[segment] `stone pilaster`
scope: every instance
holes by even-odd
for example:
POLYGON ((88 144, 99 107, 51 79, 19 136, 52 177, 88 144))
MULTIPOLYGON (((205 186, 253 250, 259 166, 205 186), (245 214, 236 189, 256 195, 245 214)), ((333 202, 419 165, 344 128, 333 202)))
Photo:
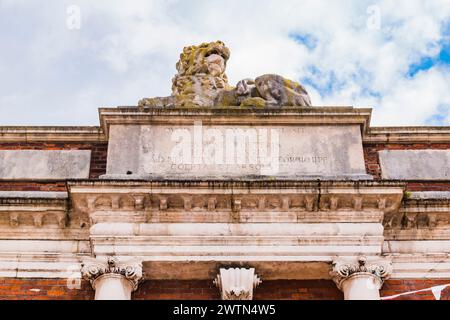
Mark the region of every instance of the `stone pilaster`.
POLYGON ((255 274, 255 269, 253 268, 248 269, 242 268, 231 268, 229 269, 221 268, 219 273, 213 283, 219 288, 221 292, 221 296, 222 300, 253 300, 253 290, 261 283, 261 279, 255 274))
POLYGON ((338 258, 333 261, 333 270, 329 273, 339 289, 344 292, 345 300, 379 300, 380 298, 379 291, 381 288, 385 279, 387 279, 392 271, 392 265, 390 260, 378 258, 374 259, 369 259, 365 257, 359 257, 352 259, 342 259, 338 258))
POLYGON ((142 263, 137 261, 118 262, 116 258, 109 257, 106 262, 100 261, 96 259, 88 259, 83 261, 81 271, 82 277, 90 282, 95 292, 95 300, 131 300, 131 293, 137 289, 139 282, 142 278, 142 263))

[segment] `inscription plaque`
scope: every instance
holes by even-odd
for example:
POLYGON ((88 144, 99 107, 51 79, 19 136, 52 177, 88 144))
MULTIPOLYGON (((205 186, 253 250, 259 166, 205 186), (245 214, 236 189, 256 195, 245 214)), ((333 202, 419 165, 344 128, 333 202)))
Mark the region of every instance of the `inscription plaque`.
POLYGON ((232 126, 220 125, 210 126, 197 122, 191 126, 145 125, 111 125, 110 130, 107 169, 107 174, 102 178, 190 178, 213 178, 218 179, 248 177, 268 177, 306 179, 368 179, 372 177, 366 174, 363 153, 360 127, 356 125, 335 126, 331 125, 309 126, 232 126))

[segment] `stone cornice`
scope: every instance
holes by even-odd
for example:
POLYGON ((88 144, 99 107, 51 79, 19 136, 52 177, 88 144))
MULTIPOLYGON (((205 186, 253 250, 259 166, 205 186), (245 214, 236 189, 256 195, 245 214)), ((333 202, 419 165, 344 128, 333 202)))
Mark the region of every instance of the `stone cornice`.
MULTIPOLYGON (((393 268, 393 272, 390 278, 397 279, 416 279, 420 278, 429 279, 450 279, 450 254, 447 250, 447 254, 443 252, 439 253, 425 253, 417 251, 413 253, 388 253, 392 256, 393 268)), ((413 245, 405 241, 400 241, 407 246, 413 249, 413 245)))
POLYGON ((437 194, 437 196, 443 195, 443 198, 414 198, 404 199, 401 206, 398 211, 387 213, 384 217, 383 223, 385 230, 385 235, 386 239, 405 240, 421 240, 450 239, 450 199, 445 197, 447 193, 437 194))
POLYGON ((135 181, 69 181, 69 193, 75 215, 83 217, 87 224, 116 221, 120 216, 121 222, 134 223, 146 223, 162 221, 166 222, 209 221, 228 223, 249 221, 251 214, 251 221, 256 222, 272 221, 277 215, 277 222, 369 222, 380 223, 384 213, 398 210, 403 196, 404 185, 396 183, 357 182, 343 181, 339 182, 257 181, 249 182, 227 181, 202 181, 198 182, 182 181, 139 182, 135 181), (118 213, 111 217, 111 211, 118 213), (127 215, 123 212, 134 212, 127 215))
POLYGON ((81 274, 84 279, 90 281, 94 289, 95 287, 95 281, 101 277, 108 275, 119 275, 123 277, 131 282, 133 286, 133 290, 136 290, 140 281, 142 280, 142 263, 137 261, 120 262, 116 259, 112 257, 108 257, 106 262, 100 261, 96 259, 85 259, 82 263, 81 270, 81 274))
POLYGON ((404 185, 393 182, 384 184, 371 181, 358 182, 346 181, 335 182, 275 181, 147 181, 69 181, 69 191, 75 214, 83 218, 90 227, 90 234, 94 254, 123 256, 136 255, 146 261, 240 262, 245 261, 306 261, 312 256, 323 261, 339 253, 352 256, 362 254, 368 255, 381 254, 383 239, 383 229, 381 223, 384 213, 397 210, 403 197, 404 185))
POLYGON ((316 188, 340 188, 349 189, 372 188, 399 188, 404 189, 406 185, 404 181, 398 180, 394 180, 374 181, 370 180, 356 181, 334 181, 330 180, 318 181, 288 179, 284 180, 269 179, 241 179, 219 180, 187 180, 177 179, 131 180, 81 179, 67 181, 69 192, 75 188, 80 189, 89 189, 89 187, 97 188, 101 192, 109 187, 118 188, 126 188, 130 187, 147 189, 162 188, 194 188, 239 189, 257 188, 265 189, 308 188, 318 189, 316 188))
POLYGON ((28 226, 33 226, 39 228, 50 225, 55 225, 61 228, 66 228, 68 214, 69 204, 66 193, 53 193, 54 197, 47 197, 38 192, 39 194, 37 198, 33 197, 29 194, 14 194, 14 192, 9 192, 2 194, 0 198, 0 215, 8 219, 1 219, 0 225, 4 222, 8 221, 9 227, 14 228, 28 226))
POLYGON ((0 126, 0 143, 5 142, 102 142, 106 141, 105 136, 99 127, 95 126, 91 127, 81 126, 0 126))
POLYGON ((364 274, 373 276, 380 289, 383 282, 389 277, 392 272, 392 264, 390 260, 386 259, 371 259, 362 256, 352 259, 336 259, 332 262, 333 267, 330 275, 338 288, 342 290, 342 285, 344 281, 352 277, 364 274))
POLYGON ((290 124, 329 125, 357 124, 362 126, 363 142, 367 144, 378 143, 450 143, 450 126, 444 126, 439 127, 433 126, 381 127, 369 127, 372 109, 368 108, 336 107, 291 108, 269 109, 231 107, 223 108, 152 108, 120 107, 116 108, 99 108, 101 128, 96 126, 0 126, 0 142, 107 142, 107 132, 110 124, 146 124, 150 123, 189 124, 196 120, 201 120, 209 124, 246 124, 251 118, 251 123, 256 123, 262 125, 290 124))
POLYGON ((363 133, 363 140, 364 144, 387 143, 450 143, 450 126, 442 126, 370 127, 372 109, 368 108, 336 107, 322 107, 300 108, 285 107, 280 109, 227 107, 226 108, 153 108, 120 107, 116 108, 99 108, 99 114, 101 127, 95 126, 0 126, 0 142, 106 142, 109 125, 114 124, 147 124, 151 123, 166 124, 191 124, 197 120, 201 120, 205 123, 221 125, 227 124, 232 125, 254 123, 261 125, 315 125, 319 124, 324 125, 360 125, 363 133))
POLYGON ((363 143, 368 144, 375 144, 379 143, 383 144, 388 143, 401 143, 405 144, 420 143, 450 143, 450 126, 435 127, 431 126, 430 127, 420 126, 415 127, 409 126, 411 127, 372 127, 368 130, 367 134, 363 136, 363 143))
POLYGON ((0 191, 0 199, 66 199, 69 197, 68 196, 67 192, 61 191, 0 191))
POLYGON ((372 108, 336 107, 314 107, 306 108, 294 107, 272 108, 252 108, 230 107, 223 108, 219 107, 201 108, 148 108, 126 107, 119 107, 117 108, 100 108, 99 111, 101 127, 107 135, 111 124, 153 124, 180 125, 191 125, 196 121, 201 121, 205 124, 210 125, 247 125, 250 123, 257 125, 360 125, 363 133, 369 127, 372 108))

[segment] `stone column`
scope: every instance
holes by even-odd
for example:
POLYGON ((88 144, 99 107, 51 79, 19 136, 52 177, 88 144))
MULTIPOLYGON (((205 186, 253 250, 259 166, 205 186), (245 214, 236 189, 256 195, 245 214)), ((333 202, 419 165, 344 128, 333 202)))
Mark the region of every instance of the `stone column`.
POLYGON ((142 263, 135 261, 122 262, 120 263, 115 259, 110 257, 104 262, 94 259, 88 259, 83 261, 81 271, 82 277, 87 280, 89 280, 95 292, 95 300, 131 300, 131 293, 137 289, 139 281, 142 279, 142 263))
POLYGON ((261 282, 260 278, 255 274, 255 269, 253 268, 248 269, 242 268, 231 268, 229 269, 221 268, 219 273, 213 283, 218 287, 221 292, 221 296, 222 300, 253 300, 253 289, 257 287, 261 282))
POLYGON ((330 274, 333 280, 341 291, 343 291, 345 300, 380 300, 380 296, 379 291, 381 288, 385 279, 387 279, 392 271, 391 261, 384 259, 367 260, 364 256, 352 259, 337 259, 333 261, 333 268, 330 274))

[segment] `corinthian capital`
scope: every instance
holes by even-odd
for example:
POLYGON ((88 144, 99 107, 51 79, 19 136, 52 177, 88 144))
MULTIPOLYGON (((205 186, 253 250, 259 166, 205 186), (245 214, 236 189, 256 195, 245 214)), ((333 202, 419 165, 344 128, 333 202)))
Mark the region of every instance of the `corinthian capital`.
POLYGON ((213 283, 219 288, 221 292, 221 296, 222 300, 253 300, 253 289, 257 287, 261 282, 260 278, 255 274, 255 268, 248 269, 242 268, 233 268, 227 269, 221 268, 219 273, 213 283))
POLYGON ((390 275, 392 271, 392 264, 390 259, 380 258, 369 259, 361 256, 353 259, 342 259, 338 258, 334 260, 332 264, 333 266, 332 271, 329 273, 339 289, 342 290, 342 283, 349 278, 360 275, 361 276, 365 275, 374 278, 375 282, 381 288, 383 283, 390 275))
POLYGON ((90 259, 85 259, 81 265, 81 274, 84 279, 90 281, 91 285, 95 288, 94 284, 97 279, 102 276, 107 275, 120 275, 131 282, 133 286, 133 291, 137 289, 139 282, 142 278, 142 263, 138 261, 133 261, 119 262, 116 258, 110 257, 105 261, 100 261, 96 259, 88 258, 90 259))

